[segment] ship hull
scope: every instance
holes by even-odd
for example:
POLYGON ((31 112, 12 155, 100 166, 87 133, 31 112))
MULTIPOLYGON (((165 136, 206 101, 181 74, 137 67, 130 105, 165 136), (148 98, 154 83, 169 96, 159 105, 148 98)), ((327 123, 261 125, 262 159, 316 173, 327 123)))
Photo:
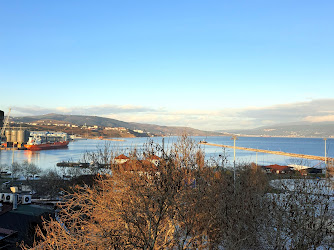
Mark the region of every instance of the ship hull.
POLYGON ((63 142, 45 143, 44 143, 37 145, 24 145, 26 149, 33 151, 46 150, 51 149, 66 148, 68 146, 69 142, 70 141, 63 141, 63 142))

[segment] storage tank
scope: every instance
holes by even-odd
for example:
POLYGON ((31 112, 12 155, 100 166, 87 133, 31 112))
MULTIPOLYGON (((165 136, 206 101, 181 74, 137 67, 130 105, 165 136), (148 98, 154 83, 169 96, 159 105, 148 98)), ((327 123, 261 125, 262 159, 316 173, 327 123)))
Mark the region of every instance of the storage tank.
POLYGON ((10 131, 9 129, 5 131, 6 140, 7 142, 11 142, 11 129, 10 131))
POLYGON ((11 142, 17 142, 17 130, 12 130, 11 133, 11 142))
POLYGON ((25 142, 24 130, 21 130, 21 129, 17 131, 17 141, 18 143, 22 143, 25 142))

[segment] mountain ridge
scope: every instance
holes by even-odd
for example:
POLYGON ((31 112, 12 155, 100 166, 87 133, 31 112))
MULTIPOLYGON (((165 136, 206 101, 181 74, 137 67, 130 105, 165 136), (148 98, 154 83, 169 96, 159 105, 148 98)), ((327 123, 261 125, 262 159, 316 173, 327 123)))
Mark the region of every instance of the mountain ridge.
POLYGON ((262 126, 257 128, 247 129, 224 130, 214 131, 205 131, 183 126, 169 126, 122 121, 110 118, 97 116, 75 115, 65 115, 53 113, 34 116, 12 117, 13 122, 21 122, 25 123, 48 119, 71 123, 81 126, 85 125, 90 126, 95 125, 105 127, 124 127, 131 130, 142 130, 149 133, 162 136, 167 135, 178 135, 185 134, 201 136, 212 136, 233 134, 237 134, 255 136, 280 136, 303 137, 334 137, 334 122, 319 122, 315 123, 311 122, 296 122, 276 124, 267 126, 262 126))
POLYGON ((257 128, 249 129, 228 130, 229 133, 238 134, 258 136, 280 136, 303 137, 334 137, 334 122, 319 122, 315 123, 309 122, 295 122, 291 123, 286 123, 278 124, 267 126, 262 126, 257 128))
POLYGON ((85 125, 89 126, 93 126, 95 125, 103 127, 123 127, 132 130, 141 130, 157 135, 180 135, 185 133, 190 135, 205 136, 218 135, 222 134, 218 132, 208 131, 204 131, 188 127, 170 126, 166 126, 151 124, 140 123, 130 122, 126 122, 110 118, 95 116, 73 115, 65 115, 50 113, 49 114, 33 116, 12 117, 12 121, 17 123, 21 122, 24 123, 37 121, 44 120, 55 120, 75 124, 81 126, 85 125))

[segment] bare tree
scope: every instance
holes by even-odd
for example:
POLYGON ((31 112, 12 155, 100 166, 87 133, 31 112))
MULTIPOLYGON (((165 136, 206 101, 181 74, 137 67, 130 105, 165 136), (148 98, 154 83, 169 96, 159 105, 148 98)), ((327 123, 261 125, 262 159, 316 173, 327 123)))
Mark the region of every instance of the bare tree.
MULTIPOLYGON (((289 248, 302 249, 315 248, 319 246, 332 247, 332 238, 330 234, 331 212, 329 204, 331 198, 326 194, 317 195, 309 190, 307 185, 296 185, 293 190, 276 188, 269 185, 267 176, 256 166, 246 165, 237 167, 235 184, 232 173, 224 169, 207 166, 201 148, 190 138, 183 136, 168 152, 150 142, 142 154, 137 151, 129 152, 129 159, 126 163, 116 164, 110 156, 112 175, 99 175, 94 185, 86 185, 76 186, 65 198, 65 202, 59 206, 59 212, 54 220, 44 222, 44 227, 38 229, 35 245, 45 249, 159 249, 280 249, 289 248), (158 165, 146 160, 150 155, 158 155, 162 156, 158 165)), ((100 155, 93 155, 97 160, 105 154, 114 156, 114 153, 104 152, 100 155)))
POLYGON ((42 172, 41 168, 37 167, 34 163, 29 163, 26 159, 21 165, 22 173, 24 177, 25 177, 28 182, 30 178, 34 179, 36 175, 40 174, 42 172))
POLYGON ((60 193, 64 190, 68 189, 69 183, 69 182, 64 180, 58 171, 50 169, 51 170, 44 171, 41 176, 40 179, 34 182, 33 188, 39 195, 43 197, 47 197, 51 199, 56 199, 60 197, 60 193))
POLYGON ((333 199, 330 188, 326 186, 325 180, 307 179, 295 179, 293 180, 285 180, 277 182, 278 192, 267 194, 268 210, 264 212, 268 219, 268 223, 262 235, 265 235, 267 244, 273 248, 302 249, 314 249, 321 246, 326 249, 334 248, 334 212, 331 206, 333 199))
POLYGON ((19 174, 21 174, 22 173, 22 169, 21 164, 20 164, 17 162, 13 162, 11 166, 12 177, 15 179, 18 178, 19 174))
POLYGON ((3 172, 9 167, 5 164, 0 164, 0 179, 2 176, 2 172, 3 172))
MULTIPOLYGON (((83 187, 77 186, 73 192, 68 194, 66 203, 60 207, 60 211, 56 220, 45 222, 45 228, 38 231, 41 242, 35 244, 43 244, 44 249, 63 248, 103 248, 146 249, 167 248, 178 244, 181 248, 204 246, 205 242, 206 232, 202 230, 201 220, 196 219, 196 206, 195 202, 203 193, 202 189, 197 189, 195 185, 195 169, 201 169, 196 164, 203 164, 203 154, 195 151, 195 142, 188 153, 185 148, 173 150, 170 156, 162 158, 158 166, 144 159, 140 159, 137 152, 132 152, 130 161, 125 165, 114 165, 112 176, 108 175, 102 176, 97 180, 97 184, 91 187, 83 187), (183 218, 188 218, 185 222, 183 218)), ((161 154, 161 152, 149 151, 145 154, 161 154)))

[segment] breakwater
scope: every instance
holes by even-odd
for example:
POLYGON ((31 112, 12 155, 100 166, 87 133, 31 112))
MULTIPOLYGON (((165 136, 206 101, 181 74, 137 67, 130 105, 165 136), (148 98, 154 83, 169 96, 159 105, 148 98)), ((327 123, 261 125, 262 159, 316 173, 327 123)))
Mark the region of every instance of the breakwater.
POLYGON ((300 158, 312 160, 327 161, 333 161, 334 159, 334 158, 319 156, 309 155, 303 154, 291 153, 280 151, 276 151, 268 150, 258 149, 243 147, 224 145, 220 144, 216 144, 204 142, 200 142, 200 144, 224 148, 228 148, 248 151, 259 152, 263 153, 279 155, 292 157, 293 158, 300 158))

